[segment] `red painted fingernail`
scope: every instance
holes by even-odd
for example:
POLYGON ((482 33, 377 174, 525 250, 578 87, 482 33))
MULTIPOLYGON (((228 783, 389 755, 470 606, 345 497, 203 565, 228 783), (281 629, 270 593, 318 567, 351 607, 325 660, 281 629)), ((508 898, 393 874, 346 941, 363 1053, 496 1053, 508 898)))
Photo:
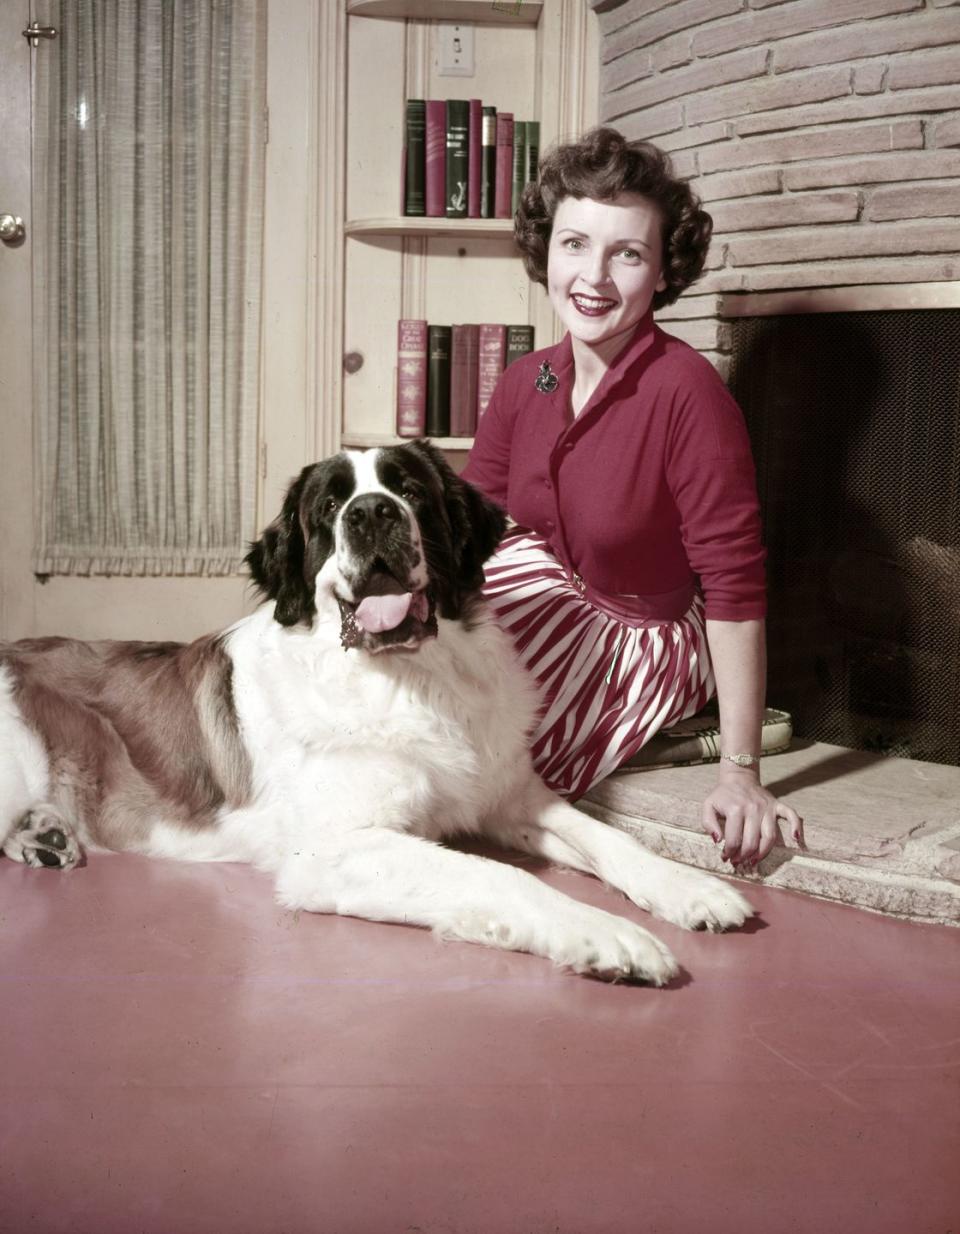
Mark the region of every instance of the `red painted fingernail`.
POLYGON ((711 837, 714 843, 720 843, 721 838, 720 834, 716 832, 712 832, 711 837))

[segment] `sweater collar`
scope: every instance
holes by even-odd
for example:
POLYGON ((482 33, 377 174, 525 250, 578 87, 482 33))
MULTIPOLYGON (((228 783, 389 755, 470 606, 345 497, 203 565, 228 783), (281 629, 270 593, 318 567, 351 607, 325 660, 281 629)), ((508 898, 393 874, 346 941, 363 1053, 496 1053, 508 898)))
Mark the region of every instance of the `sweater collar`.
MULTIPOLYGON (((651 307, 639 321, 615 359, 611 364, 576 419, 580 420, 591 409, 616 385, 629 373, 641 358, 645 356, 654 343, 657 331, 651 307)), ((559 379, 556 397, 566 405, 569 399, 574 378, 574 358, 571 335, 567 333, 556 347, 551 360, 551 366, 559 379)))

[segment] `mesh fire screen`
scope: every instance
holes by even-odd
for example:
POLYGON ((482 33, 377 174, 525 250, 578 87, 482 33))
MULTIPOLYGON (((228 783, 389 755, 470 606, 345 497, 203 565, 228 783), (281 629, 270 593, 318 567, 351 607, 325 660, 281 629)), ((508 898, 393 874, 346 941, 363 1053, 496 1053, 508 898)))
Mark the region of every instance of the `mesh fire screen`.
POLYGON ((734 338, 731 389, 744 411, 754 447, 768 555, 769 611, 769 700, 792 711, 797 736, 863 750, 960 765, 960 309, 936 309, 740 318, 730 322, 734 338))

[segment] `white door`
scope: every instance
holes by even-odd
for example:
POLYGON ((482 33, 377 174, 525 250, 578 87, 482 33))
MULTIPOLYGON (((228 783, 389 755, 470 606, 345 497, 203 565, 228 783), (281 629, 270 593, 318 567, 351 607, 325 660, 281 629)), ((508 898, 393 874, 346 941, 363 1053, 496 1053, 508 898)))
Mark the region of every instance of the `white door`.
MULTIPOLYGON (((51 578, 43 584, 32 575, 33 509, 30 162, 30 82, 32 57, 57 54, 56 40, 41 40, 33 51, 22 34, 32 18, 44 25, 43 0, 4 0, 0 7, 0 213, 23 219, 24 239, 0 247, 0 639, 56 634, 93 638, 186 639, 229 624, 256 604, 252 590, 243 578, 51 578)), ((268 0, 268 97, 271 135, 267 151, 263 310, 261 423, 258 486, 258 527, 276 514, 287 477, 338 442, 339 409, 322 394, 336 379, 323 380, 336 359, 333 349, 321 354, 310 328, 317 316, 319 273, 338 260, 338 235, 317 223, 341 206, 319 195, 331 134, 321 117, 336 114, 343 100, 316 93, 318 77, 344 59, 338 26, 329 24, 338 5, 318 5, 312 0, 268 0)), ((339 332, 339 322, 325 324, 339 332)))

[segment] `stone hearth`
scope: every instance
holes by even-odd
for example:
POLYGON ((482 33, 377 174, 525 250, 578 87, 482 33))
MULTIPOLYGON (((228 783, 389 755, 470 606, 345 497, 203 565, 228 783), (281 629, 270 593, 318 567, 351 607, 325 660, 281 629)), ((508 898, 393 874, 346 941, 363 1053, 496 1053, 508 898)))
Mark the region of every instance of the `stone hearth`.
MULTIPOLYGON (((745 882, 757 881, 914 920, 960 925, 960 767, 883 757, 827 744, 796 740, 790 751, 763 759, 763 780, 770 790, 797 809, 805 821, 807 852, 777 847, 745 882)), ((712 840, 701 831, 700 806, 716 778, 715 764, 614 774, 577 803, 587 814, 633 833, 653 851, 712 872, 729 872, 712 840)))

